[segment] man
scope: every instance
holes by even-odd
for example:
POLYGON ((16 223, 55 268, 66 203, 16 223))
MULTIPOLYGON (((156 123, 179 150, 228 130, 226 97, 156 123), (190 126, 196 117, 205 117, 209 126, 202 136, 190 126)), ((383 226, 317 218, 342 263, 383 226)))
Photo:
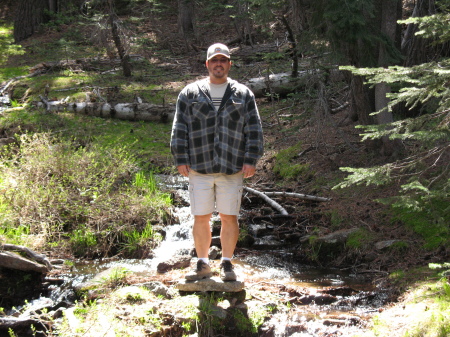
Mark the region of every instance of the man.
POLYGON ((248 178, 254 175, 257 161, 263 154, 263 138, 261 122, 253 93, 245 86, 229 78, 228 74, 232 64, 228 47, 222 44, 214 44, 207 49, 206 67, 210 76, 186 86, 179 94, 173 124, 171 138, 171 149, 179 174, 189 178, 189 187, 191 212, 194 216, 193 234, 195 247, 198 259, 196 268, 184 276, 188 280, 197 280, 212 276, 208 258, 211 239, 210 219, 213 211, 218 211, 221 221, 221 233, 222 257, 220 275, 223 281, 235 281, 236 277, 231 261, 237 242, 239 233, 238 218, 243 187, 243 178, 248 178))

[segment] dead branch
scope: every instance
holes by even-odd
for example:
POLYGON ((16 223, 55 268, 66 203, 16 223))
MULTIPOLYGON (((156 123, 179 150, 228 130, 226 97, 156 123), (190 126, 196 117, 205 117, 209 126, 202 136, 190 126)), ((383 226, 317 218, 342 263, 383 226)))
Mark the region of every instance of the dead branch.
POLYGON ((244 186, 244 190, 245 190, 254 194, 265 200, 270 206, 278 211, 282 214, 284 215, 288 215, 288 212, 280 205, 273 200, 269 198, 266 194, 263 193, 248 187, 244 186))
POLYGON ((285 192, 264 192, 265 195, 270 196, 277 196, 294 197, 307 200, 316 201, 320 201, 322 202, 331 200, 331 198, 320 197, 316 196, 308 195, 299 193, 285 192))

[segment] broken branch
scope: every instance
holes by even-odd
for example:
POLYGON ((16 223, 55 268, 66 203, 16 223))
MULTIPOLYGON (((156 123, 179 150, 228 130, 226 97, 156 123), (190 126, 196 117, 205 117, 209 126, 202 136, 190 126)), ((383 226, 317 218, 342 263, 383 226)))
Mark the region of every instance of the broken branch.
POLYGON ((260 197, 266 201, 270 206, 280 212, 280 213, 284 215, 288 215, 288 212, 280 205, 263 193, 248 187, 244 186, 244 190, 245 190, 254 194, 260 197))

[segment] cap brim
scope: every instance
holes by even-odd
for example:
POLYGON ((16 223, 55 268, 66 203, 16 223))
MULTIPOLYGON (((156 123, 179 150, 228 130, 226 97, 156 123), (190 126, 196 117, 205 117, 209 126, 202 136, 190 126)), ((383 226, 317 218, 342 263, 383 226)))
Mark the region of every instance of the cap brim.
POLYGON ((231 59, 230 56, 222 53, 217 53, 213 55, 208 58, 207 57, 207 61, 208 61, 212 58, 216 56, 221 55, 227 57, 229 59, 231 59))

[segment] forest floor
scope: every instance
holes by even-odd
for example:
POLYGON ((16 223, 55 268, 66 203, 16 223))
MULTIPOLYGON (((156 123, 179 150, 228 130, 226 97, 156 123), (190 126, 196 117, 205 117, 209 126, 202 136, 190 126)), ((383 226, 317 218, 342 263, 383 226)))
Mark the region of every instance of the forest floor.
MULTIPOLYGON (((419 280, 426 278, 427 273, 416 272, 431 263, 441 263, 449 260, 449 248, 431 251, 422 248, 422 239, 395 219, 388 205, 381 204, 377 199, 395 195, 400 187, 394 183, 386 187, 360 186, 336 190, 332 188, 346 177, 340 167, 368 167, 388 162, 393 159, 380 155, 375 143, 361 142, 360 130, 355 128, 358 122, 347 122, 347 109, 328 116, 320 112, 318 99, 305 95, 306 103, 299 99, 293 101, 281 98, 272 101, 266 98, 257 99, 263 123, 265 142, 265 153, 257 167, 257 174, 246 182, 249 187, 307 194, 330 198, 327 202, 312 204, 282 198, 277 201, 286 206, 290 213, 306 215, 311 219, 309 232, 324 235, 338 230, 356 227, 362 228, 374 238, 386 240, 398 240, 408 243, 409 249, 380 251, 370 244, 347 250, 332 260, 316 262, 321 265, 352 268, 357 271, 378 273, 375 281, 391 287, 392 294, 399 295, 399 303, 383 309, 392 320, 386 330, 391 332, 375 336, 401 336, 404 332, 406 319, 411 316, 404 308, 412 301, 407 290, 419 280), (284 178, 274 172, 278 152, 298 146, 297 154, 290 159, 290 165, 306 165, 303 173, 291 178, 284 178), (401 270, 404 276, 398 281, 387 276, 401 270)), ((183 64, 176 62, 169 65, 176 71, 180 71, 180 78, 171 80, 171 87, 176 91, 192 80, 207 74, 202 59, 204 52, 175 47, 184 45, 176 32, 176 22, 173 17, 166 21, 155 21, 147 26, 141 26, 140 31, 148 29, 148 34, 157 31, 164 32, 166 38, 162 39, 161 46, 176 52, 165 59, 183 59, 183 64)), ((62 31, 42 32, 22 44, 44 45, 57 40, 71 28, 66 26, 62 31)), ((222 29, 210 31, 208 35, 201 38, 203 49, 216 40, 213 36, 220 36, 221 41, 228 41, 235 35, 222 29)), ((243 73, 244 65, 238 59, 230 76, 239 80, 244 80, 243 73)), ((15 65, 34 67, 33 56, 15 58, 15 65)), ((342 104, 349 98, 347 89, 340 91, 341 86, 335 86, 342 104)), ((258 70, 244 74, 248 77, 259 74, 258 70)))

